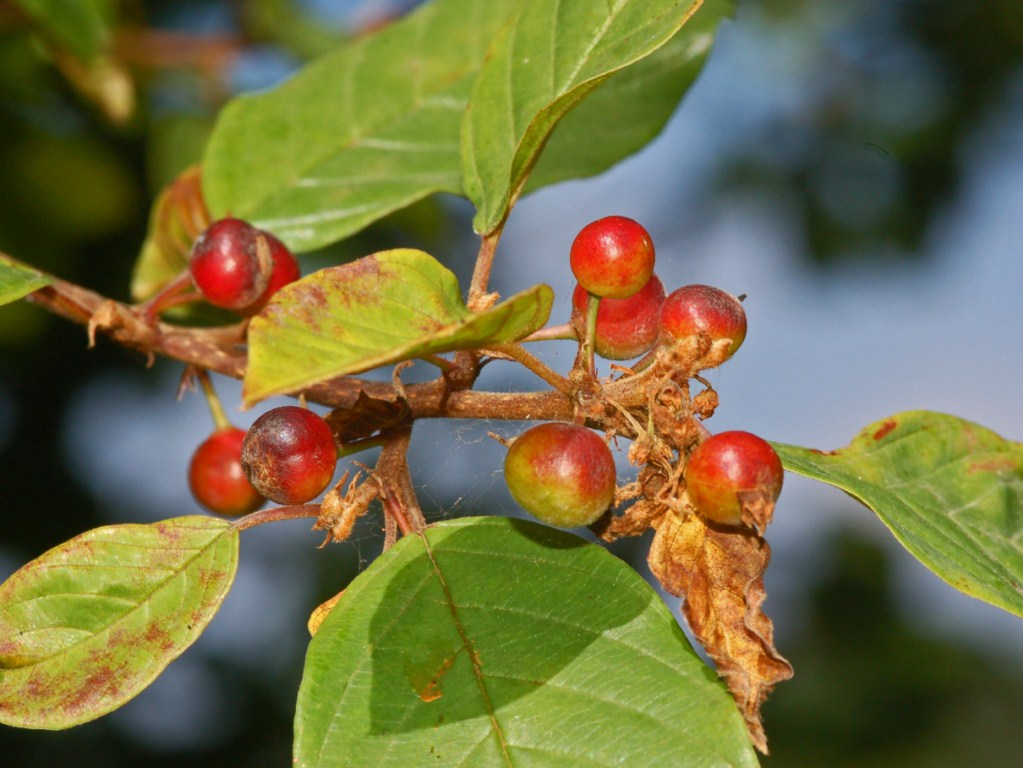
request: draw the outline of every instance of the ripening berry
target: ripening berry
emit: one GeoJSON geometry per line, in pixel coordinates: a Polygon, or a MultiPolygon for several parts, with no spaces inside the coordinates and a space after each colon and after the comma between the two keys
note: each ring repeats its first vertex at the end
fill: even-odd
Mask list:
{"type": "Polygon", "coordinates": [[[188,478],[190,489],[198,502],[212,512],[227,516],[238,516],[254,511],[262,506],[266,499],[249,483],[241,464],[242,444],[246,434],[244,430],[233,426],[219,429],[209,436],[196,450],[189,465],[188,478]]]}
{"type": "Polygon", "coordinates": [[[310,410],[295,406],[282,406],[266,412],[253,423],[245,438],[242,449],[242,465],[249,480],[264,496],[280,504],[302,504],[318,496],[329,484],[333,476],[337,459],[337,450],[332,431],[322,417],[310,410]]]}
{"type": "Polygon", "coordinates": [[[659,320],[662,343],[675,344],[694,337],[703,336],[709,340],[714,353],[712,365],[717,365],[731,357],[741,345],[746,336],[747,326],[745,311],[739,299],[715,287],[697,284],[684,286],[669,294],[661,305],[659,320]]]}
{"type": "MultiPolygon", "coordinates": [[[[652,275],[645,286],[638,292],[624,299],[605,298],[601,300],[597,315],[594,343],[596,353],[605,359],[622,360],[633,358],[643,354],[653,347],[659,335],[658,317],[661,305],[665,297],[663,285],[656,275],[652,275]]],[[[577,285],[573,294],[573,322],[578,329],[584,329],[589,294],[581,285],[577,285]]]]}
{"type": "Polygon", "coordinates": [[[572,271],[580,285],[591,294],[604,298],[622,299],[633,295],[645,286],[653,273],[655,257],[654,247],[649,234],[645,228],[630,218],[619,216],[609,216],[590,223],[581,230],[572,244],[570,252],[570,263],[572,271]]]}
{"type": "Polygon", "coordinates": [[[686,490],[692,502],[703,516],[715,522],[727,525],[740,525],[743,521],[744,505],[768,503],[773,506],[782,491],[783,468],[780,458],[768,442],[746,431],[727,431],[713,435],[700,444],[689,457],[685,472],[686,490]]]}
{"type": "Polygon", "coordinates": [[[269,249],[256,247],[258,230],[243,220],[226,217],[211,224],[193,244],[189,264],[189,270],[196,288],[211,305],[232,310],[240,310],[257,302],[267,289],[274,266],[269,249]]]}
{"type": "Polygon", "coordinates": [[[514,440],[507,453],[504,465],[505,479],[512,496],[519,505],[543,522],[565,528],[588,525],[598,519],[613,503],[616,485],[615,462],[608,446],[598,434],[587,428],[566,423],[552,422],[532,427],[514,440]]]}

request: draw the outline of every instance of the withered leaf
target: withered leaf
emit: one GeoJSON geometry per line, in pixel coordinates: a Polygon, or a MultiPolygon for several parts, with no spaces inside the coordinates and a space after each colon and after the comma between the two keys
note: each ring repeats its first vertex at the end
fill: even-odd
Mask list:
{"type": "Polygon", "coordinates": [[[350,473],[346,471],[335,486],[325,495],[321,503],[319,516],[312,529],[327,531],[327,536],[321,547],[331,542],[345,541],[351,533],[357,519],[367,512],[370,504],[380,493],[379,484],[372,482],[360,482],[361,476],[358,472],[349,482],[350,473]]]}
{"type": "Polygon", "coordinates": [[[614,516],[610,511],[589,527],[598,537],[607,542],[613,542],[626,537],[641,536],[651,527],[658,516],[664,514],[665,506],[643,499],[632,505],[624,515],[614,516]]]}
{"type": "Polygon", "coordinates": [[[335,409],[325,419],[344,444],[370,436],[379,431],[399,424],[407,417],[408,407],[404,402],[372,398],[361,391],[352,407],[335,409]]]}
{"type": "Polygon", "coordinates": [[[773,642],[773,624],[761,609],[766,596],[762,578],[770,559],[770,545],[752,529],[745,527],[718,527],[693,514],[681,514],[671,511],[660,520],[648,557],[651,570],[668,592],[683,597],[683,612],[691,629],[713,660],[745,719],[753,745],[767,755],[767,745],[760,714],[761,704],[776,684],[793,676],[792,666],[776,651],[773,642]]]}

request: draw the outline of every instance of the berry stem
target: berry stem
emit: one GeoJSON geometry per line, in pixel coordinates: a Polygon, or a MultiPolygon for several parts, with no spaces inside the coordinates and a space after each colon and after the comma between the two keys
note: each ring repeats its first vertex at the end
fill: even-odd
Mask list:
{"type": "Polygon", "coordinates": [[[404,536],[410,532],[419,533],[426,529],[426,521],[416,494],[407,460],[407,453],[410,443],[412,431],[411,425],[388,430],[385,436],[386,441],[374,471],[374,477],[381,485],[383,492],[381,497],[386,515],[394,520],[404,536]]]}
{"type": "Polygon", "coordinates": [[[341,444],[337,451],[337,458],[340,459],[349,456],[374,448],[384,446],[387,442],[387,438],[380,436],[375,437],[365,438],[346,443],[341,444]]]}
{"type": "Polygon", "coordinates": [[[521,343],[551,340],[578,340],[577,332],[570,322],[558,325],[552,326],[541,329],[520,340],[521,343]]]}
{"type": "Polygon", "coordinates": [[[592,377],[595,377],[595,339],[597,318],[601,298],[591,293],[588,297],[587,308],[585,336],[583,342],[583,352],[586,372],[592,377]]]}
{"type": "Polygon", "coordinates": [[[630,366],[631,371],[635,374],[647,369],[657,359],[658,347],[653,348],[638,361],[634,364],[630,366]]]}
{"type": "Polygon", "coordinates": [[[142,312],[146,320],[152,323],[160,313],[170,308],[194,301],[200,298],[199,293],[185,291],[192,285],[191,273],[185,270],[169,282],[155,294],[145,301],[137,305],[136,309],[142,312]]]}
{"type": "Polygon", "coordinates": [[[557,390],[567,395],[571,394],[574,388],[569,380],[557,373],[535,356],[516,343],[506,343],[494,345],[493,349],[500,354],[512,359],[521,364],[557,390]]]}
{"type": "Polygon", "coordinates": [[[234,524],[235,528],[240,531],[268,523],[303,518],[318,517],[320,513],[320,505],[306,504],[302,505],[282,506],[257,511],[238,519],[234,524]]]}
{"type": "Polygon", "coordinates": [[[454,370],[455,366],[451,361],[444,358],[439,355],[431,354],[419,358],[433,365],[445,373],[449,373],[454,370]]]}
{"type": "Polygon", "coordinates": [[[207,371],[202,368],[196,368],[195,373],[196,377],[199,381],[214,422],[216,430],[220,430],[230,427],[231,423],[213,386],[207,371]]]}

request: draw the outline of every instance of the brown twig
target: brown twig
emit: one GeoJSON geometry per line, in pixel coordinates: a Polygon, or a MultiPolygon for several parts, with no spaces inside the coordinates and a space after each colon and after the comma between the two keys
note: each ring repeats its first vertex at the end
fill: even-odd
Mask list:
{"type": "MultiPolygon", "coordinates": [[[[510,393],[482,392],[463,388],[467,382],[461,382],[459,390],[451,391],[451,375],[431,381],[403,386],[411,418],[483,418],[501,420],[525,420],[529,419],[566,420],[572,416],[572,400],[561,392],[510,393]]],[[[243,378],[247,362],[240,324],[216,328],[188,328],[157,322],[146,339],[132,338],[129,332],[97,328],[119,343],[200,367],[236,379],[243,378]]],[[[133,316],[132,306],[115,302],[93,291],[53,277],[52,284],[33,293],[27,299],[41,308],[86,327],[103,306],[114,306],[126,316],[133,316]]],[[[334,408],[352,408],[361,394],[378,399],[396,401],[397,394],[391,384],[352,377],[342,377],[309,388],[303,392],[307,400],[334,408]]]]}

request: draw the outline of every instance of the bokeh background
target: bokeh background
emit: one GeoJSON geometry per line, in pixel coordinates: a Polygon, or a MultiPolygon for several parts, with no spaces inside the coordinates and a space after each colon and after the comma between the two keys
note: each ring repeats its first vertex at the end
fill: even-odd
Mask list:
{"type": "MultiPolygon", "coordinates": [[[[709,428],[751,430],[769,439],[826,449],[843,446],[862,426],[904,409],[932,409],[983,423],[1011,439],[1023,439],[1019,389],[1023,366],[1023,5],[1018,0],[739,0],[736,18],[724,26],[706,69],[662,135],[643,152],[597,178],[555,185],[523,200],[510,219],[493,282],[505,295],[540,281],[555,286],[555,320],[569,313],[568,246],[581,225],[610,212],[633,216],[652,231],[665,286],[704,281],[747,296],[750,333],[739,355],[710,376],[723,401],[709,428]]],[[[839,492],[790,475],[769,536],[775,556],[766,582],[780,649],[796,667],[796,678],[778,688],[764,709],[772,753],[765,766],[1017,766],[1023,747],[1023,621],[954,591],[901,550],[874,515],[839,492]]],[[[270,86],[330,46],[407,10],[409,2],[263,0],[159,2],[112,3],[120,18],[114,63],[133,78],[137,104],[131,118],[116,120],[124,100],[91,98],[60,70],[15,2],[0,2],[0,250],[122,300],[153,196],[177,171],[197,160],[220,105],[237,91],[270,86]]],[[[180,366],[146,361],[105,341],[87,351],[84,330],[20,302],[0,309],[0,578],[55,544],[96,525],[195,513],[184,479],[188,457],[213,426],[200,396],[175,400],[180,366]]],[[[348,583],[380,550],[379,518],[369,515],[350,542],[317,550],[320,539],[302,522],[247,532],[236,587],[207,633],[146,692],[107,718],[64,732],[29,732],[0,727],[0,764],[14,766],[286,766],[310,609],[348,583]]],[[[428,423],[416,428],[411,465],[431,517],[517,513],[500,480],[502,449],[486,432],[516,433],[515,424],[428,423]]],[[[441,198],[412,207],[342,245],[304,260],[305,269],[397,245],[422,246],[466,274],[475,248],[465,203],[441,198]]],[[[495,363],[480,386],[534,388],[536,380],[495,363]]],[[[237,412],[238,385],[216,381],[236,422],[245,425],[258,414],[237,412]]],[[[575,350],[564,342],[543,345],[548,362],[567,369],[575,350]]],[[[642,570],[646,540],[615,549],[642,570]]]]}

